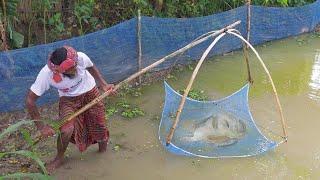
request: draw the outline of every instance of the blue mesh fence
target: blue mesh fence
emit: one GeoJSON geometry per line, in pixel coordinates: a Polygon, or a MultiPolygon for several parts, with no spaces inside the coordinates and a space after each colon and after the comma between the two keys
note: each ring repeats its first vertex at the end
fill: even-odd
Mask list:
{"type": "MultiPolygon", "coordinates": [[[[137,19],[134,18],[109,28],[83,36],[48,44],[4,52],[0,52],[0,112],[15,110],[24,108],[25,95],[40,70],[46,63],[48,54],[58,47],[65,45],[70,45],[79,51],[86,53],[98,67],[108,82],[116,82],[124,79],[138,70],[137,56],[137,19]]],[[[141,21],[142,27],[142,61],[144,67],[188,44],[195,38],[206,32],[219,29],[238,20],[242,20],[242,24],[236,27],[242,34],[246,34],[246,7],[244,6],[225,12],[204,17],[176,19],[178,18],[164,18],[142,17],[141,21]]],[[[257,6],[252,6],[251,42],[256,45],[264,42],[296,35],[303,33],[312,31],[316,25],[320,23],[320,0],[315,3],[300,7],[292,8],[269,8],[257,6]]],[[[197,60],[203,52],[210,42],[207,41],[170,60],[156,68],[155,70],[160,70],[169,67],[175,62],[182,63],[187,63],[191,60],[197,60]]],[[[229,38],[224,38],[219,42],[210,55],[217,55],[241,48],[241,42],[233,36],[229,38]]],[[[39,103],[42,104],[56,101],[58,96],[56,90],[52,88],[44,97],[40,98],[39,103]]]]}

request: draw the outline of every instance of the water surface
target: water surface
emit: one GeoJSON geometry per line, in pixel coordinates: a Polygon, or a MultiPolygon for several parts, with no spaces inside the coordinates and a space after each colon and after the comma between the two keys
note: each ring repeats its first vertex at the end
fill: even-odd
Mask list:
{"type": "MultiPolygon", "coordinates": [[[[54,174],[57,179],[138,179],[152,179],[157,180],[170,179],[222,179],[320,179],[320,144],[317,140],[320,136],[320,58],[317,54],[320,50],[320,38],[312,34],[308,34],[288,39],[272,42],[256,47],[269,69],[279,94],[288,126],[289,139],[287,143],[282,145],[275,150],[259,156],[246,158],[209,159],[181,157],[166,152],[159,142],[157,134],[160,114],[162,110],[164,97],[163,83],[157,83],[143,88],[143,96],[131,99],[146,111],[145,117],[130,120],[126,120],[116,116],[110,118],[108,122],[111,134],[111,142],[105,155],[96,153],[97,147],[93,146],[86,152],[81,155],[71,144],[72,151],[65,165],[54,174]],[[120,151],[112,150],[117,145],[121,145],[120,151]]],[[[246,83],[247,75],[243,55],[240,51],[222,56],[218,56],[204,63],[197,77],[193,87],[205,91],[212,100],[221,98],[232,93],[242,87],[246,83]]],[[[250,91],[250,108],[254,118],[262,131],[269,137],[279,140],[282,134],[279,114],[275,106],[275,102],[270,84],[262,68],[256,58],[250,53],[251,68],[254,83],[250,91]]],[[[192,72],[186,68],[183,72],[173,73],[174,78],[169,79],[169,83],[176,89],[185,89],[192,72]]]]}

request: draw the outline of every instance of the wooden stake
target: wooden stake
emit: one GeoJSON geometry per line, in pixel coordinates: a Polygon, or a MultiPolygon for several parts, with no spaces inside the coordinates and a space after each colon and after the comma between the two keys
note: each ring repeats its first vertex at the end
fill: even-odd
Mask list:
{"type": "Polygon", "coordinates": [[[48,43],[47,42],[47,38],[46,27],[46,10],[47,12],[46,7],[44,7],[43,14],[44,22],[43,23],[44,37],[44,44],[48,43]]]}
{"type": "MultiPolygon", "coordinates": [[[[243,43],[243,47],[244,55],[247,67],[248,81],[249,82],[252,84],[253,84],[253,80],[251,76],[249,61],[248,48],[249,48],[247,44],[245,43],[243,43]]],[[[251,20],[251,0],[247,0],[247,41],[250,42],[250,36],[251,20]]]]}
{"type": "MultiPolygon", "coordinates": [[[[142,65],[142,54],[141,39],[141,12],[139,8],[138,12],[138,16],[137,29],[138,45],[138,71],[141,71],[142,65]]],[[[142,78],[142,76],[139,76],[139,84],[141,84],[142,78]]]]}
{"type": "MultiPolygon", "coordinates": [[[[251,24],[251,0],[247,0],[247,41],[250,42],[250,38],[251,24]]],[[[248,45],[245,46],[248,48],[248,45]]]]}

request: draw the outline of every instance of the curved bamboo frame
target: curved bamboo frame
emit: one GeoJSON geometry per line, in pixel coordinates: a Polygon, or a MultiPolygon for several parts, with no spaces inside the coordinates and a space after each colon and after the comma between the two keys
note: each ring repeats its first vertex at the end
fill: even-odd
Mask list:
{"type": "Polygon", "coordinates": [[[272,86],[278,109],[281,119],[282,128],[284,136],[284,139],[286,142],[288,137],[287,132],[287,125],[283,115],[283,112],[281,104],[279,99],[278,94],[276,89],[272,78],[269,71],[264,63],[262,59],[258,53],[252,45],[246,40],[241,36],[236,33],[232,32],[235,31],[232,29],[230,30],[228,30],[227,33],[231,34],[237,37],[247,44],[253,51],[257,57],[259,61],[264,69],[269,79],[272,86]]]}
{"type": "Polygon", "coordinates": [[[194,80],[202,64],[210,51],[214,46],[226,33],[231,34],[237,37],[247,44],[253,51],[257,57],[263,68],[268,76],[269,79],[273,89],[274,94],[278,107],[279,112],[281,117],[282,130],[283,130],[284,137],[283,137],[286,143],[287,141],[287,134],[286,127],[287,127],[286,123],[284,119],[282,108],[280,102],[276,89],[269,71],[265,65],[263,61],[260,56],[250,43],[247,41],[240,35],[234,32],[238,32],[238,31],[234,29],[230,29],[225,32],[221,34],[217,37],[214,40],[207,49],[206,49],[193,72],[183,96],[180,102],[179,107],[176,114],[176,118],[170,130],[166,139],[166,145],[170,145],[175,130],[180,119],[180,116],[185,103],[186,98],[192,86],[194,80]]]}

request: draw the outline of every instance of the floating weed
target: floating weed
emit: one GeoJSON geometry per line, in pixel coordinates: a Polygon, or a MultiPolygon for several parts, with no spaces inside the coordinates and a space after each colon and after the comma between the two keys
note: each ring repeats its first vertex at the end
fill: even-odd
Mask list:
{"type": "MultiPolygon", "coordinates": [[[[191,89],[193,90],[189,91],[188,96],[189,97],[195,100],[203,101],[208,100],[208,97],[203,90],[191,89]]],[[[183,95],[184,94],[184,90],[179,90],[178,92],[183,95]]]]}
{"type": "Polygon", "coordinates": [[[158,115],[156,115],[151,118],[152,121],[159,122],[160,120],[160,116],[158,115]]]}
{"type": "Polygon", "coordinates": [[[113,107],[109,107],[106,109],[106,113],[107,117],[111,117],[112,116],[118,112],[118,109],[116,107],[112,106],[113,107]]]}
{"type": "Polygon", "coordinates": [[[131,96],[136,97],[138,97],[142,95],[141,89],[140,88],[136,90],[131,93],[131,96]]]}
{"type": "Polygon", "coordinates": [[[119,98],[120,97],[124,97],[129,95],[130,96],[134,97],[138,97],[142,95],[141,88],[142,87],[134,87],[131,85],[125,84],[127,85],[123,85],[120,89],[118,93],[119,98]]]}
{"type": "Polygon", "coordinates": [[[306,39],[299,38],[295,41],[297,41],[299,46],[305,45],[309,43],[308,42],[306,39]]]}
{"type": "Polygon", "coordinates": [[[312,38],[320,38],[320,32],[314,32],[310,34],[309,37],[312,38]]]}
{"type": "Polygon", "coordinates": [[[116,102],[115,105],[107,106],[106,111],[106,116],[109,117],[116,114],[120,112],[120,116],[131,119],[140,116],[144,116],[145,114],[143,110],[136,106],[131,104],[125,100],[124,99],[119,102],[116,102]]]}
{"type": "Polygon", "coordinates": [[[169,115],[172,120],[174,120],[176,117],[176,113],[170,113],[170,115],[169,115]]]}
{"type": "Polygon", "coordinates": [[[194,71],[194,65],[192,64],[188,64],[190,65],[187,65],[188,70],[192,71],[193,69],[194,71]]]}
{"type": "Polygon", "coordinates": [[[115,144],[112,149],[113,150],[117,152],[120,151],[120,150],[122,146],[123,145],[117,144],[115,144]]]}
{"type": "Polygon", "coordinates": [[[169,74],[166,76],[166,80],[167,79],[177,80],[177,77],[175,75],[169,74]]]}
{"type": "Polygon", "coordinates": [[[120,101],[122,102],[118,102],[117,105],[116,103],[117,107],[121,108],[126,109],[130,108],[130,104],[129,103],[125,101],[120,101]]]}
{"type": "Polygon", "coordinates": [[[122,115],[123,117],[131,119],[139,116],[143,116],[145,115],[144,111],[143,111],[139,108],[138,107],[134,107],[134,108],[131,109],[131,108],[125,110],[121,113],[121,117],[122,115]]]}
{"type": "Polygon", "coordinates": [[[174,71],[177,72],[182,72],[184,69],[184,67],[179,65],[175,66],[174,67],[174,71]]]}

